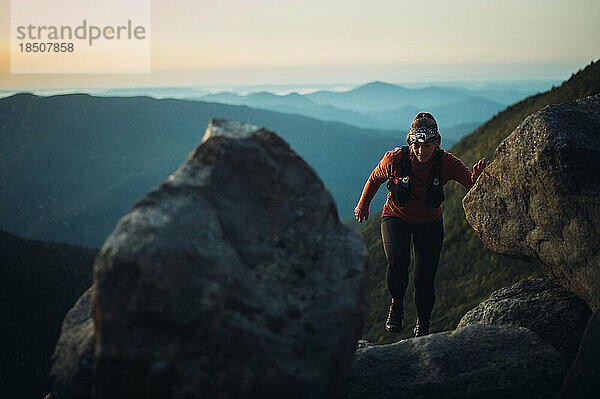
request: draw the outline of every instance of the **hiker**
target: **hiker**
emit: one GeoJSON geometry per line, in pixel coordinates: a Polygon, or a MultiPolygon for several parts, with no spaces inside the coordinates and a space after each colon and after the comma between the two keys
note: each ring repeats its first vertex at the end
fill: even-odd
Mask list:
{"type": "Polygon", "coordinates": [[[354,211],[356,220],[360,223],[369,218],[369,205],[382,183],[387,180],[388,196],[383,208],[381,219],[381,231],[383,246],[387,262],[386,279],[392,302],[384,328],[389,332],[401,332],[404,315],[403,301],[408,282],[408,268],[410,261],[410,241],[412,235],[415,260],[413,278],[414,282],[417,319],[414,334],[416,338],[430,333],[430,317],[435,301],[434,282],[444,235],[441,203],[445,199],[443,187],[449,180],[455,180],[469,190],[489,162],[484,158],[475,164],[472,173],[461,160],[440,148],[441,137],[438,131],[436,120],[430,112],[419,112],[411,123],[409,132],[406,138],[408,146],[387,151],[383,158],[371,173],[365,185],[360,199],[354,211]]]}

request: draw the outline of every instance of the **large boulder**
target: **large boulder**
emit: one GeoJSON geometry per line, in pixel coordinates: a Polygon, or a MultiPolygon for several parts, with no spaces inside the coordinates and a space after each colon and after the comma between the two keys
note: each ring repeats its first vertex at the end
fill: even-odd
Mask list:
{"type": "Polygon", "coordinates": [[[60,335],[54,351],[49,375],[52,397],[59,399],[86,399],[90,397],[92,382],[92,371],[95,342],[94,326],[90,310],[91,298],[93,291],[93,285],[78,300],[64,318],[60,335]]]}
{"type": "Polygon", "coordinates": [[[555,349],[526,328],[507,326],[470,326],[465,328],[401,341],[386,345],[368,345],[356,351],[351,377],[344,395],[344,399],[455,398],[479,398],[483,399],[506,398],[551,398],[557,394],[566,370],[561,358],[555,349]]]}
{"type": "Polygon", "coordinates": [[[579,347],[579,342],[588,320],[591,315],[591,311],[585,302],[549,278],[542,278],[520,281],[509,287],[498,290],[492,293],[489,298],[467,313],[461,320],[457,328],[462,328],[472,325],[510,325],[518,327],[524,327],[534,332],[560,352],[566,364],[571,364],[579,347]]]}
{"type": "Polygon", "coordinates": [[[536,263],[551,277],[587,302],[594,311],[600,304],[600,182],[600,95],[595,95],[573,102],[547,106],[524,120],[496,149],[494,159],[462,201],[467,220],[487,247],[498,253],[523,259],[536,263]]]}
{"type": "Polygon", "coordinates": [[[317,398],[336,397],[342,390],[363,323],[362,278],[368,255],[360,236],[341,225],[333,199],[313,169],[273,132],[249,124],[212,119],[199,146],[191,153],[186,162],[161,185],[148,193],[119,222],[103,246],[94,264],[95,291],[92,301],[97,340],[95,358],[94,394],[96,398],[140,397],[149,398],[252,398],[256,397],[317,398]]]}
{"type": "Polygon", "coordinates": [[[597,398],[600,396],[600,311],[596,311],[590,319],[583,334],[580,347],[576,357],[564,381],[559,398],[564,399],[597,398]]]}

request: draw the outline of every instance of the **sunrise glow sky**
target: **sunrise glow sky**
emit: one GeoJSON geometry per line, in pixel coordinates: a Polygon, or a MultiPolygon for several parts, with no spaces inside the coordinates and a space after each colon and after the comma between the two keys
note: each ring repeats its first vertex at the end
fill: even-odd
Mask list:
{"type": "Polygon", "coordinates": [[[388,0],[310,0],[296,1],[266,0],[152,0],[151,74],[11,74],[9,54],[10,34],[10,0],[0,0],[0,89],[79,87],[181,86],[346,82],[358,83],[379,80],[394,82],[427,80],[512,79],[540,78],[564,80],[591,61],[600,58],[600,0],[502,0],[410,1],[388,0]]]}

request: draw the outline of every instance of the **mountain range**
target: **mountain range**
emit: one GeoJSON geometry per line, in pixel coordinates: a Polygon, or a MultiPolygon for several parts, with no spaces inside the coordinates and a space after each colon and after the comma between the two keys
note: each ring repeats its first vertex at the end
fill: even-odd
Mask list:
{"type": "Polygon", "coordinates": [[[302,115],[321,120],[342,122],[365,128],[388,129],[395,129],[407,127],[420,110],[427,110],[436,115],[440,129],[468,123],[482,123],[506,106],[484,97],[476,96],[464,89],[439,87],[409,88],[377,81],[363,85],[345,92],[321,91],[303,95],[296,93],[279,95],[268,92],[255,92],[244,95],[231,92],[221,92],[197,97],[198,100],[238,105],[247,105],[254,108],[267,109],[279,112],[302,115]]]}
{"type": "MultiPolygon", "coordinates": [[[[339,213],[343,219],[351,215],[369,173],[386,151],[405,142],[406,132],[397,131],[395,136],[336,122],[325,122],[301,116],[239,106],[184,100],[163,99],[159,100],[147,97],[97,97],[84,94],[73,94],[42,97],[29,94],[18,94],[0,100],[0,187],[0,206],[8,211],[0,213],[0,229],[26,237],[98,247],[133,203],[151,188],[164,181],[199,143],[211,118],[225,118],[263,126],[279,134],[316,170],[336,200],[339,213]]],[[[383,193],[376,201],[382,205],[383,193]]]]}

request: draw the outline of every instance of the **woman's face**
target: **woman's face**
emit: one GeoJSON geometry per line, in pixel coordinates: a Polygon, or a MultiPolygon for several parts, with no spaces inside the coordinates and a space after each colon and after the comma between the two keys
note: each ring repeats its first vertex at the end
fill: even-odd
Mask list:
{"type": "Polygon", "coordinates": [[[436,144],[430,143],[419,143],[417,142],[410,145],[411,149],[417,158],[420,163],[426,163],[432,156],[436,147],[436,144]]]}

